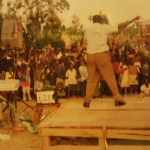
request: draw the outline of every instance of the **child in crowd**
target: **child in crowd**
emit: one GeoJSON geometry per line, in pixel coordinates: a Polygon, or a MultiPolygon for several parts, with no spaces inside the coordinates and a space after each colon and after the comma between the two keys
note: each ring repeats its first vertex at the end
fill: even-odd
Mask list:
{"type": "Polygon", "coordinates": [[[9,67],[9,71],[7,71],[5,76],[5,80],[13,79],[14,77],[14,73],[12,67],[9,67]]]}
{"type": "Polygon", "coordinates": [[[81,77],[81,97],[84,97],[86,94],[86,87],[87,77],[88,75],[86,63],[84,59],[83,58],[80,62],[79,73],[81,77]]]}
{"type": "Polygon", "coordinates": [[[61,98],[65,97],[66,96],[66,92],[64,87],[63,86],[62,82],[58,82],[56,88],[58,97],[61,98]]]}
{"type": "Polygon", "coordinates": [[[50,87],[48,86],[52,87],[56,86],[56,76],[54,71],[52,69],[46,76],[45,80],[46,84],[46,86],[47,86],[50,87]]]}
{"type": "Polygon", "coordinates": [[[127,91],[129,87],[129,82],[128,77],[129,79],[128,66],[128,62],[125,62],[123,66],[122,65],[123,73],[123,74],[120,85],[121,89],[124,90],[124,94],[127,95],[127,91]]]}
{"type": "Polygon", "coordinates": [[[76,76],[77,78],[77,73],[73,66],[73,64],[70,64],[70,68],[68,69],[66,73],[66,77],[68,80],[68,97],[72,96],[71,95],[71,94],[74,95],[75,95],[76,85],[77,85],[77,81],[76,76]]]}
{"type": "Polygon", "coordinates": [[[65,73],[65,69],[61,62],[59,61],[61,60],[56,59],[56,61],[54,65],[54,69],[56,76],[56,85],[58,82],[62,82],[64,86],[65,73]]]}
{"type": "Polygon", "coordinates": [[[150,66],[148,57],[144,57],[141,64],[142,65],[141,68],[141,76],[142,80],[141,83],[143,84],[146,78],[147,80],[147,78],[150,79],[150,66]]]}
{"type": "Polygon", "coordinates": [[[120,63],[119,60],[119,56],[118,55],[114,55],[112,64],[113,66],[114,71],[116,78],[117,83],[118,85],[118,80],[119,76],[118,72],[120,63]]]}
{"type": "Polygon", "coordinates": [[[23,95],[23,99],[25,102],[27,98],[26,97],[26,93],[28,96],[28,100],[30,101],[32,99],[30,93],[30,80],[29,82],[30,76],[30,71],[28,67],[27,69],[27,65],[26,67],[22,69],[22,70],[18,72],[18,76],[20,79],[20,85],[22,88],[23,95]]]}
{"type": "Polygon", "coordinates": [[[143,96],[149,95],[150,97],[150,85],[148,79],[145,79],[145,83],[141,86],[141,90],[140,97],[145,97],[143,96]]]}
{"type": "Polygon", "coordinates": [[[42,64],[38,63],[36,66],[36,69],[34,73],[34,94],[35,92],[35,95],[38,90],[42,90],[42,89],[44,85],[43,84],[43,80],[44,68],[43,70],[44,66],[43,68],[42,64]]]}
{"type": "Polygon", "coordinates": [[[129,87],[130,85],[129,90],[130,94],[137,94],[138,79],[138,72],[139,74],[138,70],[139,72],[138,66],[134,65],[134,63],[131,59],[130,61],[130,64],[128,68],[129,76],[129,87]]]}
{"type": "Polygon", "coordinates": [[[58,103],[59,98],[65,98],[66,96],[66,91],[64,87],[63,86],[62,82],[58,82],[57,85],[54,90],[54,94],[53,97],[55,101],[55,103],[58,103]]]}

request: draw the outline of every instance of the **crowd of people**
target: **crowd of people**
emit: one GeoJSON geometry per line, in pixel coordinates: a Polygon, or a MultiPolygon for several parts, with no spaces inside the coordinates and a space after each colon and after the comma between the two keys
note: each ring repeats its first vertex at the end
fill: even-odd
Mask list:
{"type": "MultiPolygon", "coordinates": [[[[15,79],[20,79],[20,89],[18,90],[18,94],[23,100],[27,100],[36,99],[36,92],[43,90],[55,90],[58,97],[66,97],[79,96],[84,97],[86,94],[86,82],[88,74],[86,64],[86,44],[78,45],[71,45],[70,47],[63,49],[59,48],[55,49],[49,44],[42,49],[37,49],[32,46],[31,48],[27,50],[23,49],[19,50],[15,49],[10,49],[7,47],[1,46],[0,51],[0,79],[4,80],[15,79]]],[[[129,38],[124,41],[126,42],[117,43],[112,40],[108,40],[109,50],[108,52],[111,57],[114,70],[118,86],[121,94],[127,95],[130,94],[139,94],[143,97],[144,95],[148,95],[150,91],[150,87],[149,83],[150,79],[149,48],[149,41],[145,38],[141,40],[135,34],[135,38],[131,40],[129,38]]],[[[98,83],[93,97],[108,97],[113,96],[101,74],[101,79],[98,83]]]]}

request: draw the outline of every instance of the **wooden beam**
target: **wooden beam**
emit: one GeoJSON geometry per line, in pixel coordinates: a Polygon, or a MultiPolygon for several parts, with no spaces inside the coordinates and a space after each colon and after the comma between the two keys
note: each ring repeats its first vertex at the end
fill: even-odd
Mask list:
{"type": "Polygon", "coordinates": [[[41,135],[44,136],[56,136],[71,137],[93,137],[102,138],[103,136],[103,129],[99,128],[100,129],[85,129],[69,128],[59,128],[61,129],[57,128],[42,128],[42,130],[41,135]]]}
{"type": "Polygon", "coordinates": [[[143,140],[150,140],[150,130],[124,130],[112,129],[108,129],[107,132],[107,138],[122,139],[128,139],[143,140]]]}
{"type": "Polygon", "coordinates": [[[48,147],[50,147],[50,137],[48,137],[44,136],[43,138],[42,136],[42,150],[48,150],[48,147]]]}
{"type": "Polygon", "coordinates": [[[102,150],[102,148],[98,146],[73,146],[75,145],[69,146],[64,146],[60,145],[62,146],[53,146],[45,147],[45,149],[43,150],[102,150]]]}
{"type": "Polygon", "coordinates": [[[132,145],[134,146],[128,145],[130,146],[126,145],[111,145],[107,148],[110,148],[107,150],[150,150],[150,146],[146,146],[142,145],[143,146],[139,145],[141,146],[137,145],[132,145]]]}

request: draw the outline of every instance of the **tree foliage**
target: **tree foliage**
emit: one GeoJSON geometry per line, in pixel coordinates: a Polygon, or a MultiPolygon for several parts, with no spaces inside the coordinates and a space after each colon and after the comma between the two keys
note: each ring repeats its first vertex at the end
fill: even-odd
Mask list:
{"type": "MultiPolygon", "coordinates": [[[[2,11],[1,11],[0,12],[0,45],[1,43],[1,36],[2,26],[3,20],[2,11]]],[[[0,11],[2,9],[2,5],[3,7],[2,2],[4,1],[0,0],[0,11]]]]}
{"type": "Polygon", "coordinates": [[[72,25],[68,28],[67,28],[66,32],[69,36],[70,35],[71,42],[75,44],[81,43],[84,31],[83,32],[83,27],[80,22],[80,18],[78,16],[74,15],[72,17],[72,25]]]}
{"type": "MultiPolygon", "coordinates": [[[[54,38],[55,40],[61,37],[60,35],[63,28],[61,24],[61,22],[57,14],[58,12],[61,13],[65,10],[68,9],[69,9],[69,2],[68,4],[67,0],[26,0],[22,1],[18,0],[11,1],[13,0],[9,0],[7,3],[8,8],[9,8],[5,14],[3,14],[5,19],[11,19],[20,18],[24,25],[24,35],[27,47],[31,45],[32,42],[34,42],[35,46],[42,46],[47,42],[43,40],[45,40],[54,38]],[[51,37],[47,37],[49,32],[52,32],[51,37]],[[39,45],[40,42],[43,45],[39,45]],[[56,38],[53,37],[58,37],[56,38]],[[59,33],[59,37],[58,35],[59,33]]],[[[50,40],[49,43],[51,42],[50,40]]]]}

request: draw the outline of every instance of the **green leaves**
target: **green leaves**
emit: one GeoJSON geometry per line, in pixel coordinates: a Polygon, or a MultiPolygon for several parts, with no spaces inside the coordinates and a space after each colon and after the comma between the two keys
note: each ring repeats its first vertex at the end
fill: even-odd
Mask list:
{"type": "MultiPolygon", "coordinates": [[[[4,18],[7,19],[21,18],[21,20],[24,26],[24,38],[29,38],[24,40],[27,42],[26,45],[31,45],[33,40],[34,42],[35,40],[36,46],[39,44],[37,44],[40,38],[40,42],[41,44],[46,43],[44,40],[50,39],[51,42],[53,39],[57,41],[61,40],[61,35],[63,31],[63,27],[61,26],[61,22],[58,16],[57,15],[58,12],[61,13],[65,10],[68,10],[70,5],[69,4],[67,1],[68,0],[12,0],[14,1],[8,0],[7,5],[8,8],[6,13],[5,14],[3,13],[4,18]],[[47,24],[49,29],[43,30],[46,25],[47,27],[47,24]],[[45,42],[41,42],[42,40],[45,42]]],[[[2,1],[3,0],[0,0],[0,5],[2,1]]]]}
{"type": "Polygon", "coordinates": [[[74,15],[72,17],[72,26],[66,29],[66,33],[69,35],[70,35],[71,42],[75,44],[81,43],[82,38],[83,34],[84,30],[83,32],[83,27],[80,23],[80,18],[78,16],[74,15]]]}

